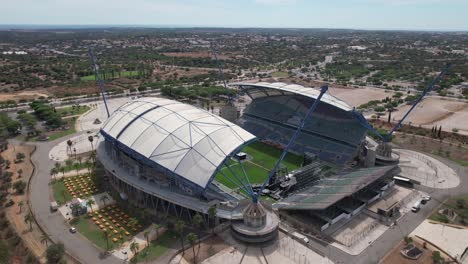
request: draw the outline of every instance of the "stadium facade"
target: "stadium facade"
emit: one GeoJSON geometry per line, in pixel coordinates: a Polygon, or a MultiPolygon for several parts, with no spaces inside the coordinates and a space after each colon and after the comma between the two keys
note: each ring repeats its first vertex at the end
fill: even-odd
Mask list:
{"type": "MultiPolygon", "coordinates": [[[[189,218],[197,211],[206,215],[210,206],[216,206],[218,218],[234,221],[241,221],[248,205],[243,200],[242,192],[234,193],[214,179],[220,174],[232,182],[238,180],[235,174],[228,176],[223,171],[232,171],[230,164],[236,161],[235,154],[254,141],[260,141],[281,150],[288,142],[307,110],[319,95],[318,90],[301,86],[281,83],[239,83],[233,85],[250,98],[250,102],[235,123],[194,106],[163,98],[140,98],[123,105],[110,116],[100,131],[101,136],[97,145],[97,155],[107,174],[114,189],[121,197],[144,206],[189,218]]],[[[278,174],[268,185],[266,194],[276,200],[272,206],[287,218],[293,218],[297,213],[316,224],[320,233],[342,219],[348,219],[360,212],[365,206],[381,196],[393,185],[391,178],[395,171],[395,164],[375,167],[375,151],[377,144],[366,137],[367,129],[362,125],[353,108],[335,97],[325,94],[292,147],[290,152],[305,158],[302,167],[282,175],[278,174]]]]}

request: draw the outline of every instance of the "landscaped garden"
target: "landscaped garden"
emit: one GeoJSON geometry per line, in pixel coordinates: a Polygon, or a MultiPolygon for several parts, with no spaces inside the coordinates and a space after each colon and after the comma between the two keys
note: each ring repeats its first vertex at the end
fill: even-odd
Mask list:
{"type": "Polygon", "coordinates": [[[144,229],[143,224],[116,205],[110,205],[98,210],[88,212],[88,214],[77,217],[70,221],[70,224],[76,228],[79,232],[101,248],[109,250],[117,247],[126,241],[130,240],[135,235],[144,229]]]}
{"type": "Polygon", "coordinates": [[[52,187],[55,199],[59,204],[63,204],[68,201],[75,197],[78,198],[82,198],[90,196],[99,192],[97,187],[95,183],[90,175],[78,175],[80,176],[68,177],[57,180],[52,183],[52,187]]]}

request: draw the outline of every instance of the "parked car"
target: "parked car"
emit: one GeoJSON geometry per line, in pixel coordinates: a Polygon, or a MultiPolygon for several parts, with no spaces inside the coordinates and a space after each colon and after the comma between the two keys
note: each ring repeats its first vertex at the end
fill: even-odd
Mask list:
{"type": "Polygon", "coordinates": [[[417,202],[412,206],[411,211],[413,212],[417,212],[419,211],[421,206],[421,202],[419,201],[417,202]]]}
{"type": "Polygon", "coordinates": [[[426,195],[421,198],[426,201],[430,201],[431,200],[431,196],[427,195],[426,195]]]}
{"type": "Polygon", "coordinates": [[[70,233],[74,234],[72,233],[76,233],[76,228],[75,227],[72,227],[69,229],[70,233]]]}

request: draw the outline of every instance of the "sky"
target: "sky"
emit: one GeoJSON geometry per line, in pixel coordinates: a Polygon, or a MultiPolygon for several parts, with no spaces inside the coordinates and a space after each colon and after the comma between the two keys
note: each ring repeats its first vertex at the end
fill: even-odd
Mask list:
{"type": "Polygon", "coordinates": [[[0,0],[0,24],[55,25],[142,25],[165,26],[236,27],[314,28],[380,29],[389,30],[455,30],[468,31],[468,0],[164,0],[4,0],[0,0]]]}

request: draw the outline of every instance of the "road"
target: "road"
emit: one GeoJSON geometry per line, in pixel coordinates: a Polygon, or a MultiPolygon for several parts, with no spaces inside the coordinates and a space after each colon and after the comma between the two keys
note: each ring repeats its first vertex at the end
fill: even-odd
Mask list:
{"type": "MultiPolygon", "coordinates": [[[[37,149],[32,157],[33,163],[37,166],[31,182],[31,188],[30,201],[32,209],[38,223],[51,238],[55,242],[62,242],[65,246],[66,252],[84,264],[93,264],[98,263],[109,264],[122,262],[120,260],[110,255],[104,259],[100,258],[100,250],[84,237],[78,233],[72,234],[68,231],[69,226],[63,217],[59,212],[51,213],[49,208],[51,199],[53,195],[51,190],[49,190],[50,170],[54,165],[54,162],[49,159],[49,152],[52,147],[58,143],[78,134],[67,136],[50,142],[40,142],[36,143],[37,149]]],[[[81,132],[80,134],[87,132],[81,132]]]]}

